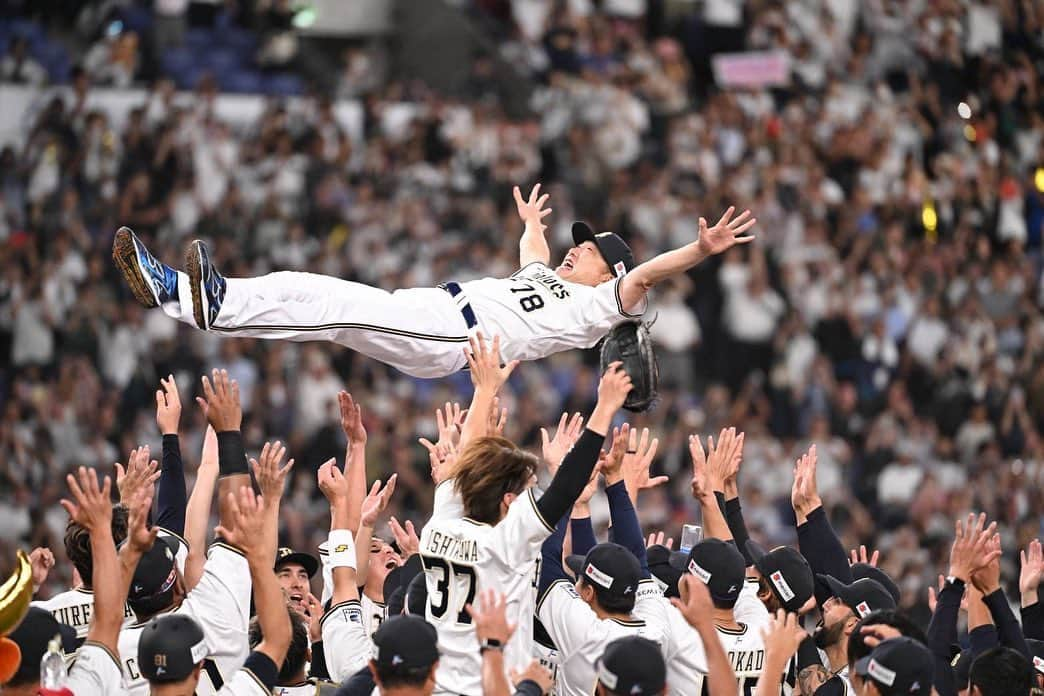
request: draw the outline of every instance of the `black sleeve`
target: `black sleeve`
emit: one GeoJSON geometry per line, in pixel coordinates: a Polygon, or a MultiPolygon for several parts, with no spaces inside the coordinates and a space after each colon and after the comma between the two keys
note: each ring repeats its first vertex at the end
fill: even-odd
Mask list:
{"type": "Polygon", "coordinates": [[[156,524],[180,536],[184,534],[187,500],[184,468],[181,455],[178,434],[163,435],[161,472],[157,487],[157,515],[156,524]]]}
{"type": "Polygon", "coordinates": [[[953,583],[946,583],[938,595],[937,606],[927,630],[928,646],[934,658],[933,685],[939,696],[956,696],[957,692],[956,684],[951,662],[951,646],[957,643],[957,621],[960,604],[964,594],[965,583],[956,579],[953,583]]]}
{"type": "Polygon", "coordinates": [[[268,691],[272,691],[276,684],[279,669],[271,658],[260,652],[254,651],[249,654],[244,664],[242,669],[250,671],[259,682],[264,685],[268,691]]]}
{"type": "Polygon", "coordinates": [[[987,650],[999,645],[999,641],[996,626],[992,624],[987,624],[976,628],[968,632],[969,646],[973,655],[977,656],[987,650]]]}
{"type": "Polygon", "coordinates": [[[242,438],[240,431],[226,431],[217,433],[219,462],[219,477],[240,474],[248,474],[249,470],[242,438]]]}
{"type": "Polygon", "coordinates": [[[1022,620],[1023,634],[1028,639],[1044,640],[1044,605],[1039,601],[1027,607],[1021,608],[1020,612],[1022,620]]]}
{"type": "MultiPolygon", "coordinates": [[[[823,574],[830,575],[845,584],[851,584],[853,580],[848,557],[822,506],[810,512],[805,523],[797,527],[799,550],[808,562],[814,574],[823,574]]],[[[829,597],[826,588],[816,583],[816,600],[821,606],[829,597]]]]}
{"type": "Polygon", "coordinates": [[[539,684],[532,680],[527,679],[516,685],[516,690],[512,696],[543,696],[543,691],[539,684]]]}
{"type": "Polygon", "coordinates": [[[586,428],[573,447],[566,455],[554,478],[547,489],[536,503],[536,507],[543,520],[547,521],[549,527],[555,524],[570,511],[574,503],[589,481],[606,437],[586,428]]]}
{"type": "Polygon", "coordinates": [[[325,658],[324,644],[322,640],[311,644],[311,650],[312,658],[309,667],[309,676],[321,680],[329,680],[330,677],[325,658]]]}
{"type": "Polygon", "coordinates": [[[1028,659],[1032,661],[1032,656],[1021,629],[1002,590],[999,589],[989,595],[984,596],[983,600],[992,615],[1001,645],[1016,650],[1028,659]]]}
{"type": "Polygon", "coordinates": [[[797,672],[799,673],[806,668],[813,665],[822,665],[821,659],[814,638],[811,636],[802,641],[797,652],[797,672]]]}
{"type": "Polygon", "coordinates": [[[335,696],[370,696],[376,686],[373,676],[368,665],[343,681],[335,696]]]}
{"type": "Polygon", "coordinates": [[[730,500],[725,500],[723,505],[721,505],[724,517],[735,542],[745,559],[748,567],[753,566],[753,560],[749,555],[746,548],[746,543],[749,539],[749,535],[745,523],[739,498],[728,499],[730,500]]]}

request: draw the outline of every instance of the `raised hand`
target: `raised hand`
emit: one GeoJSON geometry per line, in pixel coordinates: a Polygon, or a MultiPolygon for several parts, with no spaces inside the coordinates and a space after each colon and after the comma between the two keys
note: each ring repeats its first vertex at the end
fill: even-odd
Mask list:
{"type": "Polygon", "coordinates": [[[229,544],[241,550],[248,559],[257,562],[265,562],[269,566],[274,565],[276,548],[268,549],[264,532],[265,522],[264,498],[255,495],[249,486],[242,486],[238,492],[228,492],[228,505],[229,513],[226,525],[218,525],[215,529],[215,535],[220,537],[229,544]],[[270,555],[271,561],[264,560],[270,555]]]}
{"type": "Polygon", "coordinates": [[[520,671],[513,669],[511,671],[511,682],[516,686],[524,681],[531,681],[537,684],[540,688],[542,694],[548,694],[554,684],[554,679],[552,673],[545,667],[541,664],[539,660],[533,659],[525,670],[520,671]]]}
{"type": "MultiPolygon", "coordinates": [[[[694,499],[703,500],[714,495],[713,489],[707,483],[707,457],[700,439],[699,435],[689,435],[689,449],[693,467],[693,474],[691,482],[691,491],[694,499]]],[[[713,444],[712,438],[708,438],[708,443],[713,444]]]]}
{"type": "Polygon", "coordinates": [[[648,537],[646,543],[646,548],[649,548],[653,546],[664,546],[669,550],[673,549],[674,538],[665,538],[665,533],[661,531],[655,533],[651,533],[648,537]]]}
{"type": "Polygon", "coordinates": [[[518,186],[513,187],[514,197],[520,219],[527,225],[535,226],[539,232],[543,232],[547,227],[541,221],[546,217],[551,214],[552,210],[542,208],[549,198],[549,194],[539,195],[541,184],[537,183],[532,189],[528,200],[524,199],[518,186]]]}
{"type": "Polygon", "coordinates": [[[321,625],[324,612],[322,603],[319,599],[309,592],[303,603],[304,617],[308,621],[309,637],[311,643],[315,643],[322,640],[322,634],[321,625]]]}
{"type": "Polygon", "coordinates": [[[491,640],[497,640],[506,645],[516,629],[516,625],[510,623],[507,618],[505,596],[492,589],[486,589],[479,594],[477,606],[470,604],[464,606],[472,618],[476,634],[480,641],[491,640]]]}
{"type": "Polygon", "coordinates": [[[202,381],[203,397],[197,397],[197,401],[206,414],[209,422],[217,433],[241,430],[242,412],[238,385],[236,381],[229,378],[227,371],[214,369],[212,373],[212,382],[204,375],[202,381]]]}
{"type": "Polygon", "coordinates": [[[37,588],[41,586],[45,583],[51,569],[55,563],[55,559],[53,553],[47,547],[36,547],[29,554],[29,559],[31,567],[33,586],[37,588]]]}
{"type": "Polygon", "coordinates": [[[592,473],[592,475],[584,489],[581,492],[574,504],[573,509],[573,517],[590,517],[589,506],[590,501],[598,490],[598,482],[604,468],[604,458],[600,457],[599,461],[592,473]]]}
{"type": "Polygon", "coordinates": [[[338,394],[338,401],[341,427],[352,446],[361,446],[366,444],[367,434],[362,422],[361,411],[361,406],[356,403],[347,391],[341,390],[338,394]]]}
{"type": "Polygon", "coordinates": [[[798,519],[798,523],[802,523],[809,513],[822,505],[818,492],[816,481],[817,451],[816,446],[813,444],[806,453],[797,461],[794,471],[794,483],[792,489],[792,504],[798,519]]]}
{"type": "Polygon", "coordinates": [[[317,482],[320,489],[332,507],[342,507],[347,505],[349,494],[349,483],[333,457],[322,464],[317,471],[317,482]]]}
{"type": "Polygon", "coordinates": [[[809,636],[800,623],[798,615],[794,613],[788,613],[782,609],[778,609],[774,617],[770,616],[768,623],[760,630],[766,650],[766,662],[772,660],[785,662],[796,653],[801,643],[809,636]]]}
{"type": "Polygon", "coordinates": [[[393,474],[382,489],[380,479],[374,482],[362,505],[361,518],[361,526],[372,529],[375,525],[380,513],[385,510],[395,489],[398,474],[393,474]]]}
{"type": "Polygon", "coordinates": [[[650,432],[648,428],[643,428],[639,438],[637,429],[630,430],[629,443],[622,464],[622,472],[627,490],[634,503],[637,499],[638,492],[642,490],[659,486],[670,481],[667,476],[650,477],[650,467],[655,458],[658,447],[658,439],[654,438],[650,441],[650,432]]]}
{"type": "Polygon", "coordinates": [[[860,563],[873,567],[877,567],[879,559],[879,550],[874,550],[868,557],[868,551],[865,545],[860,545],[858,552],[855,548],[850,550],[850,564],[853,565],[860,563]]]}
{"type": "Polygon", "coordinates": [[[602,403],[614,413],[620,409],[626,400],[628,394],[633,388],[632,381],[629,375],[623,370],[621,361],[615,361],[610,364],[600,380],[598,388],[598,402],[602,403]]]}
{"type": "Polygon", "coordinates": [[[738,244],[745,244],[755,240],[754,234],[744,234],[757,222],[749,210],[745,210],[733,220],[732,216],[735,211],[735,207],[731,205],[713,227],[708,227],[706,220],[702,217],[699,218],[699,237],[697,243],[699,251],[706,256],[720,254],[738,244]]]}
{"type": "Polygon", "coordinates": [[[699,626],[713,625],[713,604],[707,585],[694,576],[686,573],[679,580],[679,592],[680,598],[672,598],[671,603],[678,609],[689,624],[695,628],[699,626]]]}
{"type": "Polygon", "coordinates": [[[996,531],[996,522],[986,526],[986,515],[982,513],[977,517],[970,513],[965,524],[960,518],[955,522],[955,539],[951,548],[950,563],[948,575],[960,579],[966,583],[970,581],[973,573],[991,562],[1000,555],[999,549],[987,549],[996,531]]]}
{"type": "Polygon", "coordinates": [[[994,534],[987,543],[985,549],[985,558],[989,560],[973,572],[971,578],[973,586],[985,597],[1000,589],[1000,558],[1002,554],[1000,534],[994,534]]]}
{"type": "Polygon", "coordinates": [[[624,423],[619,427],[613,429],[613,438],[611,446],[603,465],[603,472],[606,476],[607,484],[611,485],[622,479],[622,467],[629,446],[631,429],[629,423],[624,423]]]}
{"type": "Polygon", "coordinates": [[[547,428],[541,428],[542,446],[542,455],[553,475],[569,450],[579,438],[583,430],[584,419],[578,411],[570,419],[568,413],[563,413],[553,437],[549,437],[547,428]]]}
{"type": "Polygon", "coordinates": [[[165,379],[161,379],[161,389],[156,391],[156,403],[157,407],[156,416],[158,426],[162,435],[177,435],[178,431],[182,407],[176,383],[172,374],[165,379]]]}
{"type": "Polygon", "coordinates": [[[128,505],[138,494],[142,489],[152,486],[161,475],[158,462],[150,459],[150,450],[147,445],[130,451],[126,471],[120,462],[115,464],[117,486],[121,502],[128,505]]]}
{"type": "Polygon", "coordinates": [[[76,475],[68,474],[66,480],[74,501],[62,498],[59,502],[67,512],[71,519],[89,532],[111,528],[112,517],[111,488],[111,479],[107,475],[99,487],[97,475],[93,469],[78,467],[76,475]]]}
{"type": "Polygon", "coordinates": [[[451,443],[455,444],[459,441],[461,430],[467,410],[462,408],[458,402],[446,402],[444,409],[436,409],[436,419],[438,434],[438,443],[451,443]]]}
{"type": "Polygon", "coordinates": [[[1039,539],[1034,539],[1025,550],[1020,552],[1021,566],[1019,580],[1019,586],[1021,597],[1021,606],[1026,607],[1035,604],[1038,600],[1039,585],[1044,574],[1044,553],[1039,539]]]}
{"type": "Polygon", "coordinates": [[[713,491],[724,492],[724,486],[737,451],[741,451],[742,445],[742,434],[738,435],[734,427],[721,429],[716,446],[712,439],[708,437],[708,445],[706,462],[707,466],[706,470],[707,484],[713,491]]]}
{"type": "Polygon", "coordinates": [[[483,336],[481,332],[476,332],[469,340],[470,350],[465,350],[465,354],[469,367],[471,379],[476,391],[498,392],[518,364],[519,360],[513,360],[502,366],[500,356],[500,341],[499,336],[494,336],[491,345],[487,346],[483,336]]]}
{"type": "MultiPolygon", "coordinates": [[[[930,586],[928,588],[928,606],[932,614],[934,614],[937,606],[938,596],[938,592],[941,592],[946,583],[946,579],[941,573],[938,577],[937,586],[938,590],[930,586]]],[[[961,611],[967,612],[968,608],[968,597],[966,589],[961,601],[960,608],[961,611]]]]}
{"type": "Polygon", "coordinates": [[[413,555],[419,552],[420,541],[412,522],[407,520],[404,527],[393,515],[389,521],[389,526],[399,550],[400,555],[404,560],[413,555]]]}
{"type": "Polygon", "coordinates": [[[456,444],[450,441],[433,444],[425,438],[419,438],[420,444],[426,448],[429,454],[431,476],[434,484],[439,485],[444,479],[444,472],[454,470],[458,453],[456,444]]]}
{"type": "Polygon", "coordinates": [[[251,459],[250,463],[259,487],[261,494],[269,504],[279,500],[282,495],[285,479],[295,463],[295,459],[290,459],[285,466],[280,467],[281,462],[287,451],[278,439],[275,443],[265,442],[259,460],[251,459]]]}
{"type": "Polygon", "coordinates": [[[127,542],[132,551],[138,554],[142,554],[151,549],[159,531],[157,527],[148,528],[148,515],[152,505],[154,490],[151,486],[139,491],[135,497],[128,506],[128,519],[127,542]]]}
{"type": "Polygon", "coordinates": [[[874,648],[881,643],[891,639],[901,637],[902,633],[895,627],[883,624],[864,625],[861,629],[864,643],[871,648],[874,648]]]}
{"type": "Polygon", "coordinates": [[[499,397],[493,398],[493,404],[490,410],[487,431],[488,436],[502,437],[507,423],[508,412],[507,408],[501,408],[499,397]]]}

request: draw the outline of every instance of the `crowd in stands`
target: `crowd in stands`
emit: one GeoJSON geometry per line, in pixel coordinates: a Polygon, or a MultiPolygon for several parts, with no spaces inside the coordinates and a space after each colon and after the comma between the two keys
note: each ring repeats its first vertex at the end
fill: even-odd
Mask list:
{"type": "MultiPolygon", "coordinates": [[[[902,590],[902,608],[927,616],[927,590],[946,563],[954,517],[981,509],[1000,524],[1006,586],[1015,588],[1017,551],[1041,534],[1044,499],[1044,334],[1040,254],[1044,201],[1044,101],[1041,85],[1043,9],[1034,1],[1002,0],[985,9],[966,2],[710,2],[678,18],[670,1],[654,19],[642,2],[515,2],[483,7],[507,22],[504,52],[536,86],[530,118],[509,120],[478,71],[468,100],[450,100],[413,83],[373,81],[364,69],[346,70],[344,94],[360,100],[364,115],[361,138],[353,138],[324,95],[271,103],[249,128],[234,130],[211,111],[221,74],[186,93],[160,77],[116,129],[112,115],[91,107],[96,71],[116,71],[120,52],[84,61],[70,84],[43,90],[20,142],[0,143],[0,477],[0,557],[21,545],[63,547],[65,475],[75,465],[108,465],[142,443],[161,450],[152,419],[157,379],[173,373],[188,404],[203,371],[225,367],[241,386],[246,450],[279,437],[296,459],[279,530],[285,545],[310,549],[325,537],[326,504],[313,483],[315,467],[345,449],[334,403],[345,384],[364,405],[370,479],[399,475],[390,510],[398,519],[426,520],[432,500],[428,455],[416,438],[434,436],[432,411],[447,401],[467,401],[468,376],[435,382],[413,380],[328,345],[225,340],[184,328],[131,302],[108,255],[114,229],[129,224],[161,257],[176,258],[189,237],[212,239],[217,261],[229,275],[257,275],[275,269],[313,270],[391,289],[512,273],[517,264],[518,225],[510,187],[539,180],[552,195],[551,242],[563,249],[572,219],[584,219],[626,237],[640,260],[695,238],[698,218],[738,201],[758,214],[758,240],[660,290],[652,304],[664,387],[659,407],[630,421],[660,438],[654,473],[671,477],[667,485],[645,492],[638,510],[644,527],[674,535],[699,511],[690,496],[688,436],[737,424],[746,434],[740,489],[751,534],[769,545],[795,541],[790,495],[794,462],[815,443],[823,504],[847,548],[863,543],[883,551],[881,564],[902,590]],[[711,86],[707,36],[729,48],[786,49],[794,56],[789,87],[719,91],[711,86]],[[977,31],[995,22],[996,44],[983,46],[977,31]]],[[[510,440],[538,452],[541,431],[564,412],[589,412],[596,399],[596,355],[573,353],[519,367],[501,395],[510,440]]],[[[191,486],[206,419],[189,406],[181,430],[191,486]]],[[[43,82],[14,39],[0,68],[3,79],[43,82]]],[[[595,525],[608,522],[607,504],[593,500],[595,525]]]]}

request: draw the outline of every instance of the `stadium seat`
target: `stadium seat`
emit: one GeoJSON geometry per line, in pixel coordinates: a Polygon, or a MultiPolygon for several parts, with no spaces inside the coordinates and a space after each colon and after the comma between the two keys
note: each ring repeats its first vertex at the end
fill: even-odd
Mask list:
{"type": "Polygon", "coordinates": [[[265,93],[275,96],[295,96],[300,95],[303,91],[303,87],[302,80],[296,75],[288,73],[277,73],[267,78],[265,82],[265,93]]]}
{"type": "Polygon", "coordinates": [[[262,91],[262,79],[256,72],[244,70],[236,70],[218,75],[218,80],[222,89],[226,91],[238,93],[257,93],[262,91]]]}

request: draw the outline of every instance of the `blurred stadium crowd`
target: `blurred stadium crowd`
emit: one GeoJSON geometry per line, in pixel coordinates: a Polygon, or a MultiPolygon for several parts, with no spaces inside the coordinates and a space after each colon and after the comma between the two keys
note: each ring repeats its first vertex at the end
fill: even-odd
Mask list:
{"type": "MultiPolygon", "coordinates": [[[[112,233],[121,223],[133,227],[162,259],[175,259],[192,236],[212,239],[216,262],[230,275],[257,275],[276,269],[312,270],[393,289],[513,272],[520,230],[509,188],[541,181],[551,194],[551,245],[565,248],[572,219],[586,219],[627,238],[640,260],[695,238],[698,219],[734,203],[756,212],[758,241],[713,261],[658,292],[653,307],[664,390],[657,410],[631,421],[661,437],[656,473],[678,476],[640,502],[643,527],[675,534],[697,509],[688,495],[686,435],[737,423],[747,432],[741,491],[752,535],[769,543],[793,541],[789,493],[794,461],[813,441],[819,446],[819,490],[844,541],[883,549],[883,567],[900,583],[908,610],[920,612],[948,550],[951,519],[982,509],[1005,530],[1005,558],[1044,530],[1044,331],[1041,244],[1044,216],[1044,8],[1031,0],[993,1],[1001,48],[977,47],[974,4],[967,2],[775,1],[483,0],[472,7],[500,28],[503,54],[535,85],[529,118],[508,118],[483,60],[476,61],[467,98],[447,98],[418,84],[382,78],[380,51],[350,50],[336,95],[361,100],[364,137],[354,140],[335,117],[326,94],[270,100],[257,122],[237,130],[213,114],[213,97],[230,83],[219,67],[183,74],[154,39],[141,46],[125,29],[69,62],[68,84],[43,86],[62,72],[32,52],[49,39],[32,20],[4,20],[0,80],[41,85],[39,103],[21,142],[0,145],[0,558],[22,544],[60,549],[66,516],[57,504],[70,466],[120,461],[135,444],[160,442],[152,424],[158,378],[172,372],[187,395],[210,367],[225,367],[241,386],[248,451],[269,437],[287,440],[299,474],[282,513],[286,545],[314,549],[327,510],[311,483],[318,464],[344,451],[335,396],[345,383],[364,407],[372,478],[400,473],[394,514],[422,520],[431,497],[427,454],[415,437],[434,434],[433,410],[447,400],[466,401],[468,376],[435,382],[411,379],[333,346],[219,339],[143,310],[130,299],[109,256],[112,233]],[[757,90],[715,89],[711,51],[782,48],[792,56],[790,86],[757,90]],[[120,130],[90,104],[95,85],[137,85],[150,89],[120,130]]],[[[506,390],[510,439],[537,448],[550,414],[591,410],[596,390],[595,356],[579,352],[521,366],[506,390]]],[[[191,471],[206,422],[196,413],[182,425],[183,450],[191,471]]],[[[269,35],[246,24],[235,29],[261,48],[269,35]]],[[[186,40],[175,26],[164,40],[181,52],[186,40]]]]}

